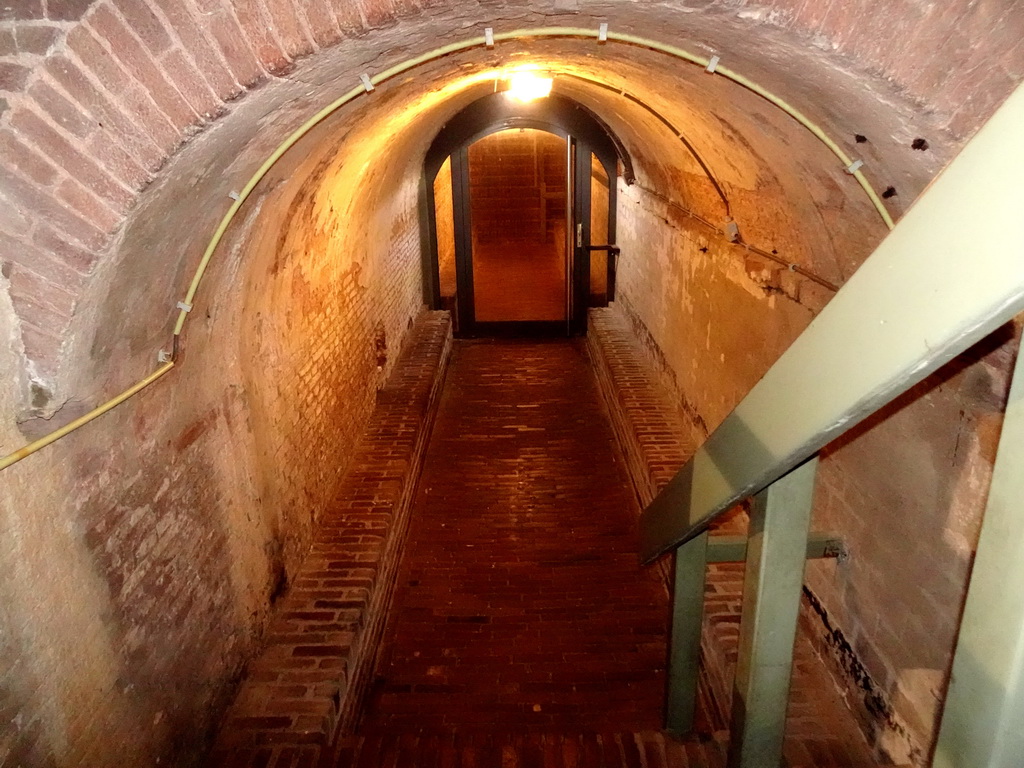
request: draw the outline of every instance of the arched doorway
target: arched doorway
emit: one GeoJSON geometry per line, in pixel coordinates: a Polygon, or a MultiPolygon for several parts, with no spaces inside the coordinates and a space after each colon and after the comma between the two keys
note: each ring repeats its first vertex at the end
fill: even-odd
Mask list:
{"type": "Polygon", "coordinates": [[[538,334],[578,335],[586,332],[587,306],[604,305],[614,297],[616,181],[621,160],[626,181],[632,181],[631,165],[620,144],[601,122],[577,103],[555,95],[531,104],[517,102],[498,92],[471,104],[448,123],[428,150],[424,180],[429,262],[426,266],[432,307],[452,310],[459,336],[538,334]]]}

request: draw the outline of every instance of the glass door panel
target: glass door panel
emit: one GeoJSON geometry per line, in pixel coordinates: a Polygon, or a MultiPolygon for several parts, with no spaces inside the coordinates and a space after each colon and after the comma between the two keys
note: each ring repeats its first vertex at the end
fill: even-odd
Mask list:
{"type": "MultiPolygon", "coordinates": [[[[591,154],[591,159],[589,180],[590,186],[590,242],[594,245],[602,245],[609,244],[609,181],[608,176],[602,164],[595,155],[591,154]]],[[[590,255],[589,306],[607,306],[609,299],[608,275],[610,254],[605,250],[593,250],[590,255]]]]}
{"type": "Polygon", "coordinates": [[[455,234],[451,161],[450,157],[445,160],[434,181],[433,188],[437,245],[439,290],[441,301],[441,308],[450,311],[456,316],[456,295],[457,277],[455,251],[455,234]]]}
{"type": "Polygon", "coordinates": [[[477,323],[510,322],[564,321],[566,317],[565,239],[566,195],[565,140],[545,131],[514,129],[494,133],[472,144],[469,149],[469,184],[472,266],[475,319],[477,323]]]}

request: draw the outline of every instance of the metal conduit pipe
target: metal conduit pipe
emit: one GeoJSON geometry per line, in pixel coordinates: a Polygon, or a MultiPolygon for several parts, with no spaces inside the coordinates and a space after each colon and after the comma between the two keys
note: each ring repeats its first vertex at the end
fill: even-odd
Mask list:
{"type": "MultiPolygon", "coordinates": [[[[804,277],[833,292],[839,291],[840,286],[795,263],[788,261],[776,253],[770,252],[744,241],[741,236],[738,241],[730,242],[734,245],[756,254],[774,262],[804,277]]],[[[668,197],[652,189],[639,185],[640,189],[670,207],[693,219],[714,233],[729,241],[729,236],[727,232],[721,229],[695,212],[672,200],[668,197]]]]}
{"type": "Polygon", "coordinates": [[[731,207],[728,199],[714,174],[695,147],[682,132],[678,129],[662,114],[639,98],[628,92],[594,79],[571,73],[567,73],[566,77],[584,82],[618,94],[624,98],[646,110],[678,138],[700,167],[714,188],[724,207],[726,217],[731,217],[731,207]]]}
{"type": "MultiPolygon", "coordinates": [[[[258,184],[284,154],[319,123],[345,105],[372,90],[364,84],[350,90],[315,114],[283,141],[249,179],[225,214],[210,240],[193,276],[184,300],[174,328],[170,360],[166,360],[166,353],[160,352],[161,366],[155,372],[105,403],[72,422],[0,459],[0,472],[101,416],[159,379],[173,367],[180,337],[188,314],[213,255],[237,213],[258,184]]],[[[576,27],[540,27],[493,33],[493,43],[523,39],[548,38],[579,38],[621,43],[649,49],[707,68],[711,63],[710,59],[658,41],[634,35],[576,27]]],[[[715,66],[714,73],[727,78],[762,97],[791,116],[827,146],[862,187],[888,228],[892,229],[894,222],[878,195],[859,168],[823,130],[787,102],[751,80],[724,66],[715,66]]],[[[432,50],[404,61],[368,78],[370,86],[375,86],[421,65],[471,48],[488,46],[487,36],[476,36],[432,50]]]]}

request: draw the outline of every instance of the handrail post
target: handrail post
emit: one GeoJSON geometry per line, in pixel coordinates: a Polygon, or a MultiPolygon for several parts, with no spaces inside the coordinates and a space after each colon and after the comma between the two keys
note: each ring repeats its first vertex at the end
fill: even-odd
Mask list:
{"type": "Polygon", "coordinates": [[[786,712],[788,700],[796,629],[803,579],[817,461],[816,456],[777,480],[755,496],[751,514],[743,594],[739,650],[733,693],[728,768],[777,768],[781,763],[786,712]]]}
{"type": "Polygon", "coordinates": [[[1024,489],[1024,356],[1019,352],[993,471],[992,479],[971,575],[933,762],[934,768],[1013,768],[1020,765],[1024,748],[1024,552],[1024,516],[1021,509],[1024,489]]]}
{"type": "Polygon", "coordinates": [[[683,736],[692,730],[696,705],[699,674],[701,635],[706,575],[708,535],[706,531],[677,547],[674,557],[674,587],[672,605],[672,620],[665,730],[673,736],[683,736]]]}

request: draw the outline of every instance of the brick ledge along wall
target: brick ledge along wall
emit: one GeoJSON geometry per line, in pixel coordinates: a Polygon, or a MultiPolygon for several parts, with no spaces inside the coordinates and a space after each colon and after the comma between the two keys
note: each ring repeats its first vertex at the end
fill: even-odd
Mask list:
{"type": "MultiPolygon", "coordinates": [[[[598,382],[642,509],[651,501],[697,449],[666,386],[660,383],[654,370],[639,350],[631,329],[618,308],[590,310],[590,328],[587,339],[589,352],[598,382]]],[[[736,566],[732,564],[709,565],[709,579],[713,592],[707,596],[702,641],[702,681],[715,725],[721,729],[727,722],[731,685],[730,664],[734,662],[738,626],[731,616],[738,615],[738,596],[735,589],[736,566]],[[725,619],[713,613],[716,605],[725,611],[725,619]],[[727,595],[718,605],[714,595],[723,593],[727,595]]],[[[738,514],[713,526],[712,533],[744,534],[746,528],[744,515],[738,514]]],[[[656,565],[662,572],[668,592],[672,590],[670,558],[661,558],[656,565]]]]}
{"type": "Polygon", "coordinates": [[[383,388],[334,502],[323,514],[309,554],[297,572],[291,589],[276,605],[263,652],[250,664],[234,704],[225,718],[208,766],[313,766],[327,754],[335,736],[351,727],[374,667],[376,653],[390,603],[414,494],[451,348],[451,330],[448,312],[429,312],[418,318],[394,371],[383,388]]]}

